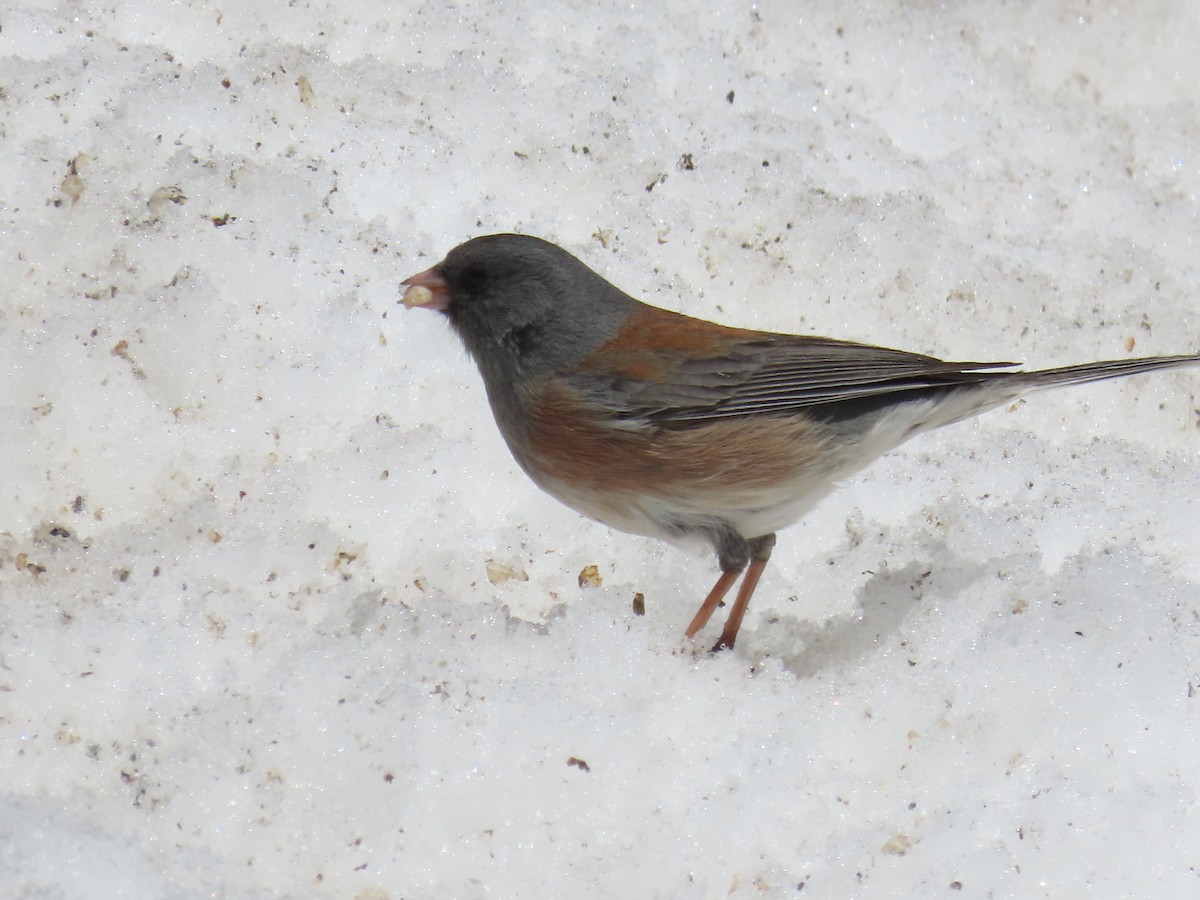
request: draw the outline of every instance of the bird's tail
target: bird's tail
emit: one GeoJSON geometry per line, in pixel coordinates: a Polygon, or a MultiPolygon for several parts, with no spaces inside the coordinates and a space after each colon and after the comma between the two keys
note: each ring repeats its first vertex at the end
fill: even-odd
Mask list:
{"type": "Polygon", "coordinates": [[[1035,371],[1011,373],[1008,377],[1027,390],[1031,390],[1091,382],[1132,375],[1151,371],[1200,365],[1200,354],[1089,362],[1088,363],[1035,371]]]}
{"type": "Polygon", "coordinates": [[[963,369],[956,385],[942,386],[928,384],[913,393],[912,400],[928,402],[923,410],[916,403],[897,421],[908,426],[899,439],[906,439],[913,434],[958,422],[1005,404],[1030,391],[1079,384],[1132,375],[1151,371],[1200,365],[1200,354],[1101,361],[1042,370],[1007,372],[981,372],[963,369]]]}

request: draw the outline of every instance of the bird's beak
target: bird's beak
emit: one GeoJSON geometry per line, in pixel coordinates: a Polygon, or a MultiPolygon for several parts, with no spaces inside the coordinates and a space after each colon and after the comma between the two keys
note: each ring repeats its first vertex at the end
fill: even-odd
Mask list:
{"type": "Polygon", "coordinates": [[[420,307],[445,312],[449,304],[449,292],[448,285],[436,266],[430,269],[413,276],[401,283],[401,287],[406,288],[401,300],[406,308],[420,307]]]}

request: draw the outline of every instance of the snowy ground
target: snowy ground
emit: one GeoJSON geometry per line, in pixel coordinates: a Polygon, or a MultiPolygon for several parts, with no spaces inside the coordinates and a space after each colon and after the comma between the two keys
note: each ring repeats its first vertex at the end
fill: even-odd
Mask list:
{"type": "Polygon", "coordinates": [[[826,334],[961,358],[1017,358],[1039,365],[1200,350],[1200,15],[1192,4],[674,3],[389,4],[18,1],[0,14],[0,894],[15,898],[876,897],[1187,897],[1200,890],[1200,370],[1049,394],[911,443],[850,483],[781,539],[735,653],[710,656],[680,635],[715,573],[715,562],[591,524],[538,493],[515,468],[494,429],[477,374],[439,317],[398,308],[398,283],[473,235],[514,229],[554,239],[645,300],[733,324],[826,334]],[[591,564],[603,586],[577,586],[591,564]]]}

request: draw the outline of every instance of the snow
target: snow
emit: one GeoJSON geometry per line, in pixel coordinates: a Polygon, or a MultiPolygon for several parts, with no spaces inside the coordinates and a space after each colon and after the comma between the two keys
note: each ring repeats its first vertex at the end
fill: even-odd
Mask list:
{"type": "Polygon", "coordinates": [[[824,334],[957,358],[1019,359],[1035,365],[1199,351],[1200,14],[1189,5],[824,3],[468,4],[126,2],[113,7],[20,0],[0,15],[0,810],[0,894],[17,898],[220,897],[1185,897],[1200,887],[1200,370],[1178,371],[1046,394],[911,442],[844,486],[781,538],[734,652],[712,655],[681,633],[716,574],[715,561],[594,525],[537,492],[512,462],[494,428],[477,373],[439,316],[399,306],[399,283],[474,235],[515,229],[559,242],[636,297],[728,324],[824,334]],[[589,564],[603,584],[579,586],[589,564]]]}

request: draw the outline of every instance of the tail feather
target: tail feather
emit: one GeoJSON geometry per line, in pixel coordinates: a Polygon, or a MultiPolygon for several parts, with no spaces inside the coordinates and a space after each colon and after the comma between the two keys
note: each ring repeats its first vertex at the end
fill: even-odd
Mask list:
{"type": "MultiPolygon", "coordinates": [[[[1044,370],[966,374],[958,384],[927,385],[908,391],[913,404],[906,408],[896,402],[902,393],[883,394],[866,399],[871,411],[894,410],[897,424],[889,423],[891,430],[903,426],[903,431],[896,431],[891,447],[916,433],[959,422],[1009,402],[1030,391],[1110,379],[1151,371],[1200,365],[1200,354],[1092,362],[1044,370]]],[[[834,414],[825,416],[827,422],[862,415],[866,410],[864,400],[836,403],[834,414]]]]}
{"type": "Polygon", "coordinates": [[[1010,373],[1007,377],[1021,384],[1027,389],[1037,389],[1085,383],[1126,376],[1151,371],[1200,365],[1200,354],[1101,361],[1042,370],[1010,373]]]}

